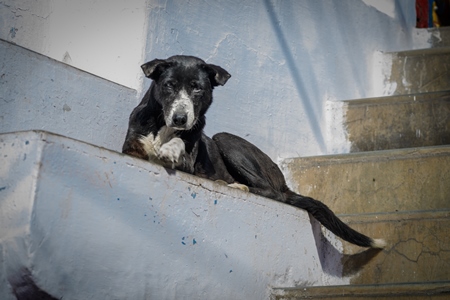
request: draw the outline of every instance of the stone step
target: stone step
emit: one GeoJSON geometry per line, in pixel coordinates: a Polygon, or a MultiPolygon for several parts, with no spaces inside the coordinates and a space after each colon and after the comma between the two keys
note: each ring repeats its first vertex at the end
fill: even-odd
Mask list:
{"type": "Polygon", "coordinates": [[[347,243],[343,243],[342,270],[342,277],[349,277],[352,284],[377,284],[407,282],[423,282],[444,281],[450,279],[450,210],[411,212],[378,214],[344,215],[339,216],[353,228],[371,236],[376,236],[384,238],[388,245],[384,250],[379,252],[371,250],[362,251],[347,243]]]}
{"type": "Polygon", "coordinates": [[[431,35],[430,36],[430,41],[429,41],[434,48],[439,47],[450,47],[450,27],[441,27],[439,28],[433,28],[427,29],[431,35]]]}
{"type": "Polygon", "coordinates": [[[390,65],[390,70],[385,70],[386,78],[386,83],[391,85],[395,95],[404,94],[410,94],[448,90],[450,90],[450,47],[439,47],[437,48],[415,50],[390,53],[386,53],[386,59],[393,61],[390,65]]]}
{"type": "Polygon", "coordinates": [[[314,287],[274,289],[272,299],[275,300],[289,300],[312,299],[352,300],[379,299],[393,300],[398,299],[419,300],[446,299],[450,299],[450,281],[444,281],[442,282],[420,283],[390,284],[378,285],[354,285],[336,286],[314,287]]]}
{"type": "Polygon", "coordinates": [[[354,152],[432,146],[450,144],[450,91],[438,92],[365,99],[344,101],[343,110],[343,125],[347,132],[347,139],[351,146],[349,151],[354,152]]]}
{"type": "Polygon", "coordinates": [[[442,146],[400,149],[346,154],[286,159],[280,164],[292,189],[304,195],[308,195],[325,203],[338,214],[350,214],[383,213],[409,211],[421,211],[445,209],[450,209],[450,145],[442,146]]]}

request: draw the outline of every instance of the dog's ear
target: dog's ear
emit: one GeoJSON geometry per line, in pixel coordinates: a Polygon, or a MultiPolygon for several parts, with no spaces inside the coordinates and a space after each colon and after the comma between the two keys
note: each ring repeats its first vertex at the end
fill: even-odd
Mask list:
{"type": "Polygon", "coordinates": [[[210,80],[213,86],[217,86],[219,85],[223,86],[228,80],[231,76],[226,70],[219,66],[211,64],[207,64],[203,66],[207,72],[208,72],[210,80]]]}
{"type": "Polygon", "coordinates": [[[159,77],[164,71],[165,70],[173,64],[164,60],[159,59],[155,59],[142,65],[141,67],[146,77],[151,79],[156,81],[159,77]]]}

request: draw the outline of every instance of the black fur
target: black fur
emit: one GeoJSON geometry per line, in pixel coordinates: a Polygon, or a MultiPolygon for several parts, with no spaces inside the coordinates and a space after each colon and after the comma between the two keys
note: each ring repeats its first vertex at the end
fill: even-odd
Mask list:
{"type": "Polygon", "coordinates": [[[275,163],[264,153],[254,145],[244,139],[228,133],[220,133],[213,136],[228,170],[235,180],[248,186],[250,192],[306,210],[325,227],[336,235],[349,242],[364,247],[383,247],[383,241],[376,241],[354,230],[344,223],[324,204],[317,200],[294,193],[288,187],[281,171],[275,163]]]}
{"type": "Polygon", "coordinates": [[[121,152],[147,160],[151,159],[143,148],[140,138],[152,133],[155,137],[163,126],[168,126],[164,117],[177,97],[180,90],[184,89],[193,103],[194,107],[195,123],[192,128],[176,131],[176,136],[182,139],[185,145],[185,152],[181,158],[182,162],[175,168],[213,181],[220,179],[232,184],[233,180],[228,173],[219,154],[216,146],[212,140],[203,133],[205,122],[205,114],[213,100],[212,93],[214,86],[224,85],[231,76],[227,71],[220,67],[212,64],[208,64],[198,58],[190,56],[174,56],[165,60],[156,59],[141,66],[145,75],[153,81],[141,102],[133,111],[130,116],[128,132],[121,152]]]}

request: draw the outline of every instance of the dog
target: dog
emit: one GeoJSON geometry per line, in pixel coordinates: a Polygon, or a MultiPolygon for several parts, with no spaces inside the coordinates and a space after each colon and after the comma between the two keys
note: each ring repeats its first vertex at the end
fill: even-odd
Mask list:
{"type": "Polygon", "coordinates": [[[215,143],[203,133],[205,122],[205,114],[213,100],[212,93],[214,87],[225,84],[231,76],[227,71],[218,66],[206,63],[201,59],[191,56],[173,56],[165,60],[155,59],[141,66],[145,76],[154,80],[140,103],[132,112],[129,119],[129,125],[122,152],[140,158],[156,162],[166,167],[183,171],[201,177],[231,184],[235,181],[228,172],[225,167],[215,143]]]}
{"type": "Polygon", "coordinates": [[[219,66],[207,63],[200,59],[192,56],[172,56],[165,60],[155,59],[141,66],[145,76],[154,80],[140,103],[131,113],[128,130],[123,147],[123,153],[159,163],[166,167],[179,170],[205,178],[221,182],[250,192],[306,210],[326,228],[344,240],[362,247],[384,248],[386,244],[383,239],[373,239],[354,230],[344,223],[322,202],[296,193],[290,190],[280,169],[270,158],[254,145],[244,139],[228,133],[219,133],[210,138],[203,133],[205,122],[205,114],[212,102],[213,88],[219,85],[223,86],[231,76],[228,72],[219,66]]]}

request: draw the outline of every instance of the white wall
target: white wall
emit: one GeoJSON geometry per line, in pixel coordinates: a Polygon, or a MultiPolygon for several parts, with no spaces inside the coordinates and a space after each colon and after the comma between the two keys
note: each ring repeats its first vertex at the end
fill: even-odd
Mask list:
{"type": "MultiPolygon", "coordinates": [[[[260,147],[275,160],[289,157],[348,152],[348,146],[338,140],[345,134],[335,118],[336,101],[391,94],[390,87],[385,85],[382,70],[386,64],[381,52],[413,49],[417,47],[418,32],[415,28],[415,0],[376,1],[372,0],[314,0],[292,1],[257,0],[203,1],[173,0],[93,1],[45,0],[41,1],[21,0],[5,0],[0,3],[0,37],[118,83],[137,89],[141,95],[142,73],[139,67],[144,61],[179,54],[195,55],[225,68],[233,75],[226,85],[215,90],[215,102],[208,113],[207,133],[211,135],[217,132],[226,131],[243,136],[260,147]]],[[[126,122],[131,110],[122,112],[121,121],[126,122]]],[[[426,35],[419,38],[422,46],[427,46],[426,35]]],[[[146,79],[143,84],[148,87],[150,82],[146,79]]],[[[124,137],[117,137],[118,145],[124,137]]],[[[132,99],[133,106],[140,100],[132,99]]]]}
{"type": "Polygon", "coordinates": [[[127,131],[129,113],[136,104],[136,91],[103,79],[23,48],[0,40],[0,133],[29,130],[33,129],[49,131],[80,140],[113,150],[120,151],[127,131]]]}
{"type": "Polygon", "coordinates": [[[0,38],[17,44],[32,50],[115,82],[135,89],[139,88],[140,68],[145,41],[146,29],[146,9],[145,0],[130,0],[126,1],[110,0],[74,0],[5,0],[0,2],[0,38]]]}
{"type": "Polygon", "coordinates": [[[192,54],[223,67],[231,73],[232,77],[224,87],[218,87],[215,92],[215,102],[208,114],[207,134],[228,130],[245,137],[265,150],[273,159],[347,151],[348,149],[333,148],[331,141],[336,137],[327,128],[331,126],[326,115],[327,101],[343,100],[387,94],[388,90],[374,89],[374,82],[378,82],[381,75],[373,67],[377,51],[394,51],[414,48],[413,36],[415,21],[415,0],[391,1],[361,1],[351,0],[329,1],[306,0],[302,1],[243,0],[219,1],[166,1],[152,0],[150,3],[146,59],[163,58],[176,54],[192,54]]]}

